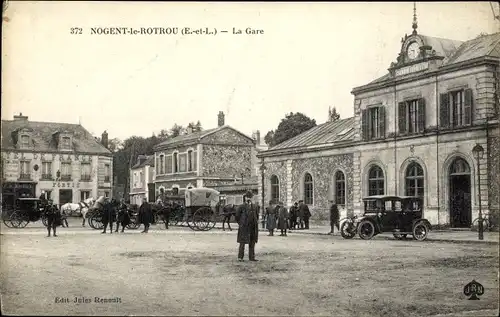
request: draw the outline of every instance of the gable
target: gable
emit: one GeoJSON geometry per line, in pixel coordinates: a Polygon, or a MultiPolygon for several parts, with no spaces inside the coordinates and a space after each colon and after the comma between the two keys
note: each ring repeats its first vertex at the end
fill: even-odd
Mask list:
{"type": "Polygon", "coordinates": [[[248,145],[250,146],[254,144],[254,142],[251,138],[240,132],[230,127],[224,127],[226,128],[216,130],[212,133],[206,135],[202,138],[200,143],[205,144],[229,144],[248,145]]]}

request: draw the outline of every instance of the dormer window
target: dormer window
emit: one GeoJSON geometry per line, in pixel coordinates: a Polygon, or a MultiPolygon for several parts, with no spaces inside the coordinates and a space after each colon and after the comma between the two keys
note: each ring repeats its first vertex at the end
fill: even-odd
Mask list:
{"type": "Polygon", "coordinates": [[[29,148],[30,140],[30,136],[28,135],[21,135],[20,142],[20,147],[23,149],[29,148]]]}
{"type": "Polygon", "coordinates": [[[71,138],[67,136],[63,136],[61,140],[61,149],[71,150],[71,138]]]}

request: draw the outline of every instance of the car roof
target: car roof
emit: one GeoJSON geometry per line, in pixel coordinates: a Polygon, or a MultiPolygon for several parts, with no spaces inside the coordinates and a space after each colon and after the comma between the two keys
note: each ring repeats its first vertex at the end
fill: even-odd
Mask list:
{"type": "Polygon", "coordinates": [[[371,196],[368,196],[363,198],[363,201],[372,200],[399,200],[416,199],[420,199],[420,197],[416,196],[404,196],[386,195],[375,195],[371,196]]]}

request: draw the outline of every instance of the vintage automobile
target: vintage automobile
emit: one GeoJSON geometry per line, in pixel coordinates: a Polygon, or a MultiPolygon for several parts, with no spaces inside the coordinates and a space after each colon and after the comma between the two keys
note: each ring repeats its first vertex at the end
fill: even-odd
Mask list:
{"type": "Polygon", "coordinates": [[[430,222],[422,217],[422,210],[423,202],[421,197],[407,196],[380,196],[370,196],[363,199],[364,205],[364,212],[362,216],[355,216],[346,218],[341,221],[341,234],[344,238],[349,239],[353,238],[357,233],[361,239],[368,240],[376,235],[385,232],[392,232],[396,239],[405,239],[408,235],[412,235],[414,239],[421,241],[425,240],[431,227],[430,222]]]}

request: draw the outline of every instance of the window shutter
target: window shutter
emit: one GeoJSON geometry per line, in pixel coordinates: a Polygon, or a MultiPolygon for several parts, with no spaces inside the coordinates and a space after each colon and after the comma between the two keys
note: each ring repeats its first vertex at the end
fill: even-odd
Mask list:
{"type": "Polygon", "coordinates": [[[440,94],[440,128],[448,128],[449,126],[449,97],[448,93],[443,93],[445,94],[440,94]]]}
{"type": "Polygon", "coordinates": [[[406,103],[404,102],[400,102],[398,105],[398,115],[399,133],[402,135],[406,134],[407,130],[406,129],[406,120],[407,110],[406,103]]]}
{"type": "Polygon", "coordinates": [[[362,127],[362,137],[364,141],[368,140],[368,109],[364,109],[366,110],[362,110],[362,123],[361,121],[362,127]]]}
{"type": "Polygon", "coordinates": [[[197,151],[193,151],[192,154],[192,165],[193,171],[197,171],[197,151]]]}
{"type": "Polygon", "coordinates": [[[425,100],[424,98],[420,98],[418,101],[418,130],[420,133],[424,132],[425,128],[425,100]]]}
{"type": "Polygon", "coordinates": [[[464,91],[465,97],[464,108],[465,120],[465,124],[468,125],[472,124],[472,116],[473,98],[472,89],[465,89],[465,93],[464,91]]]}
{"type": "Polygon", "coordinates": [[[379,121],[380,119],[379,126],[379,134],[381,138],[385,138],[385,107],[381,106],[383,107],[379,107],[379,121]]]}

